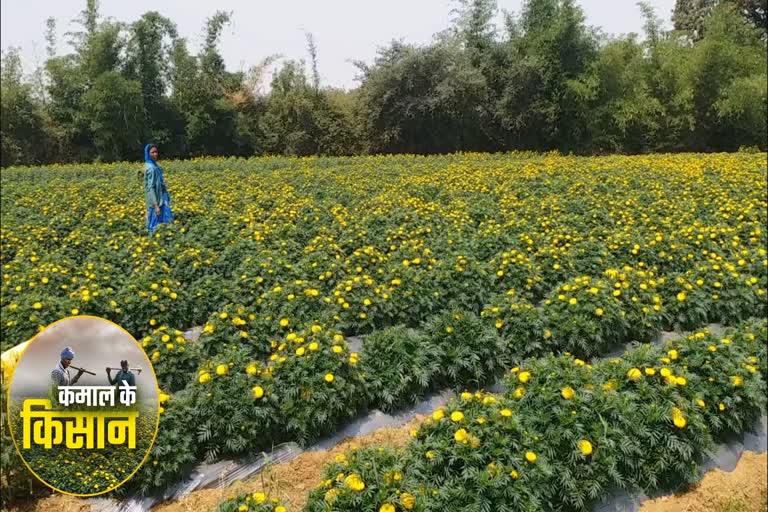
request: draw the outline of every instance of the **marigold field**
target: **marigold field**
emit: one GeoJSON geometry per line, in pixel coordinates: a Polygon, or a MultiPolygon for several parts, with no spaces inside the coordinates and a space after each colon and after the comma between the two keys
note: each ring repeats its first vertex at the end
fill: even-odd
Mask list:
{"type": "MultiPolygon", "coordinates": [[[[146,236],[140,166],[128,163],[3,169],[2,177],[2,349],[18,344],[61,317],[80,314],[103,316],[125,327],[141,341],[168,396],[149,461],[127,485],[135,492],[154,493],[179,480],[194,463],[255,453],[287,440],[306,445],[336,430],[367,409],[396,411],[436,389],[451,387],[461,393],[418,429],[405,449],[362,449],[336,461],[310,496],[306,511],[584,510],[616,489],[670,489],[696,480],[703,457],[722,437],[747,431],[766,408],[767,181],[765,153],[582,157],[515,153],[414,157],[203,159],[162,163],[177,223],[146,236]],[[663,329],[692,332],[664,345],[648,345],[663,329]],[[630,340],[639,342],[618,359],[600,357],[630,340]],[[721,336],[702,329],[710,322],[731,328],[721,336]],[[505,385],[496,395],[482,390],[501,377],[505,385]],[[188,341],[182,332],[199,325],[200,340],[188,341]],[[362,349],[351,350],[348,337],[363,334],[362,349]]],[[[244,496],[220,504],[226,512],[294,510],[278,496],[244,496]]]]}

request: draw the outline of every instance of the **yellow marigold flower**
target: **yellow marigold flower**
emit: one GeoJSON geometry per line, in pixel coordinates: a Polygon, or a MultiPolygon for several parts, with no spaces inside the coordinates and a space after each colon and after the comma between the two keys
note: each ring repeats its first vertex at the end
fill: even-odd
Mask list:
{"type": "Polygon", "coordinates": [[[224,320],[228,317],[228,313],[224,312],[223,312],[219,314],[220,319],[224,320]]]}
{"type": "Polygon", "coordinates": [[[684,386],[687,384],[687,380],[685,377],[679,376],[675,378],[675,383],[680,386],[684,386]]]}
{"type": "Polygon", "coordinates": [[[327,491],[324,496],[324,501],[329,504],[333,504],[337,499],[339,495],[339,491],[338,490],[334,488],[327,491]]]}
{"type": "Polygon", "coordinates": [[[578,443],[578,447],[583,456],[587,456],[591,455],[593,452],[593,446],[590,441],[582,439],[578,443]]]}
{"type": "Polygon", "coordinates": [[[211,377],[209,373],[205,372],[199,376],[199,383],[204,384],[210,381],[211,379],[211,377]]]}
{"type": "Polygon", "coordinates": [[[264,395],[264,391],[262,387],[257,385],[252,388],[252,392],[255,398],[258,399],[262,398],[264,395]]]}
{"type": "Polygon", "coordinates": [[[630,381],[635,382],[639,381],[642,377],[642,375],[641,371],[637,368],[632,368],[627,372],[627,377],[630,381]]]}
{"type": "Polygon", "coordinates": [[[571,298],[569,301],[569,304],[572,305],[576,305],[578,302],[579,301],[575,298],[571,298]]]}
{"type": "Polygon", "coordinates": [[[279,322],[280,326],[285,327],[289,325],[289,320],[286,318],[282,318],[279,322]]]}
{"type": "Polygon", "coordinates": [[[645,368],[645,373],[647,376],[651,376],[655,375],[655,369],[653,368],[645,368]]]}
{"type": "Polygon", "coordinates": [[[676,297],[678,301],[683,302],[681,301],[685,301],[687,296],[686,293],[681,291],[681,292],[678,293],[676,297]]]}
{"type": "Polygon", "coordinates": [[[299,356],[303,356],[305,353],[305,348],[303,347],[299,347],[296,351],[296,355],[299,356]]]}
{"type": "Polygon", "coordinates": [[[678,351],[673,349],[668,351],[668,354],[671,360],[677,360],[678,358],[678,351]]]}
{"type": "Polygon", "coordinates": [[[334,345],[332,351],[333,349],[333,352],[338,354],[343,352],[343,348],[342,347],[338,345],[334,345]]]}
{"type": "Polygon", "coordinates": [[[246,512],[250,509],[249,508],[247,505],[243,504],[241,504],[238,509],[239,512],[246,512]]]}
{"type": "Polygon", "coordinates": [[[430,460],[432,460],[435,456],[434,452],[431,450],[430,450],[425,453],[425,457],[430,460]]]}
{"type": "Polygon", "coordinates": [[[460,395],[463,400],[471,400],[473,396],[472,393],[471,393],[464,391],[466,392],[461,393],[461,395],[460,395]]]}
{"type": "Polygon", "coordinates": [[[519,381],[523,383],[523,384],[527,383],[530,379],[531,375],[529,371],[522,371],[518,376],[519,381]]]}
{"type": "Polygon", "coordinates": [[[380,507],[379,512],[396,512],[394,505],[387,503],[385,503],[380,507]]]}
{"type": "Polygon", "coordinates": [[[286,512],[286,508],[283,505],[279,505],[275,507],[274,512],[286,512]]]}
{"type": "Polygon", "coordinates": [[[543,334],[543,336],[545,339],[549,339],[552,335],[551,331],[547,329],[546,329],[543,334]]]}
{"type": "Polygon", "coordinates": [[[531,451],[527,451],[525,455],[525,459],[530,463],[534,463],[537,459],[537,455],[533,452],[531,451]]]}
{"type": "Polygon", "coordinates": [[[520,386],[521,387],[516,388],[514,392],[514,396],[517,400],[518,399],[522,398],[525,394],[526,391],[524,387],[520,386]]]}
{"type": "Polygon", "coordinates": [[[687,421],[684,416],[682,411],[679,408],[675,407],[672,412],[672,416],[674,425],[679,428],[683,428],[687,425],[687,421]]]}
{"type": "Polygon", "coordinates": [[[79,310],[76,308],[74,308],[71,310],[71,314],[75,316],[79,314],[79,310]]]}
{"type": "Polygon", "coordinates": [[[603,316],[604,312],[604,310],[603,309],[598,307],[598,308],[595,309],[595,314],[598,316],[603,316]]]}
{"type": "Polygon", "coordinates": [[[574,363],[578,366],[585,366],[586,362],[578,358],[574,360],[574,363]]]}
{"type": "Polygon", "coordinates": [[[504,417],[510,417],[512,416],[512,412],[510,409],[506,409],[506,408],[500,411],[501,416],[504,417]]]}
{"type": "Polygon", "coordinates": [[[575,392],[572,387],[568,386],[562,388],[561,393],[562,397],[567,400],[571,400],[575,395],[575,392]]]}
{"type": "Polygon", "coordinates": [[[726,407],[725,404],[721,403],[720,403],[718,407],[720,411],[724,411],[726,407]]]}
{"type": "Polygon", "coordinates": [[[730,379],[732,380],[732,384],[736,387],[742,386],[743,385],[743,381],[742,377],[738,376],[734,376],[730,379]]]}
{"type": "Polygon", "coordinates": [[[708,348],[709,351],[711,352],[715,352],[717,351],[717,347],[714,345],[710,345],[708,348]]]}
{"type": "Polygon", "coordinates": [[[229,371],[229,369],[228,365],[224,364],[219,364],[216,369],[216,373],[217,375],[222,376],[227,375],[229,371]]]}
{"type": "Polygon", "coordinates": [[[464,418],[464,414],[460,411],[454,411],[450,416],[451,421],[455,422],[459,422],[463,420],[464,418]]]}
{"type": "Polygon", "coordinates": [[[411,510],[414,508],[416,500],[415,496],[407,492],[400,494],[400,501],[403,507],[407,510],[411,510]]]}
{"type": "Polygon", "coordinates": [[[432,415],[432,418],[437,421],[437,420],[441,420],[445,415],[444,411],[443,409],[439,409],[435,411],[434,411],[432,415]]]}
{"type": "Polygon", "coordinates": [[[469,435],[467,431],[463,428],[461,428],[454,433],[454,437],[455,441],[462,443],[466,443],[468,439],[469,435]]]}
{"type": "Polygon", "coordinates": [[[517,479],[519,478],[519,474],[518,471],[514,470],[513,469],[510,473],[511,478],[516,480],[517,479]]]}
{"type": "Polygon", "coordinates": [[[660,370],[660,372],[661,376],[667,378],[665,377],[670,377],[672,374],[670,369],[665,367],[660,370]]]}
{"type": "Polygon", "coordinates": [[[365,483],[361,480],[359,476],[355,474],[351,474],[345,478],[345,482],[348,487],[354,491],[359,492],[365,489],[365,483]]]}
{"type": "Polygon", "coordinates": [[[699,407],[704,408],[705,408],[706,404],[705,403],[702,399],[697,399],[697,401],[696,402],[699,407]]]}
{"type": "Polygon", "coordinates": [[[327,373],[324,378],[325,382],[330,383],[332,383],[333,382],[335,377],[334,376],[332,373],[327,373]]]}

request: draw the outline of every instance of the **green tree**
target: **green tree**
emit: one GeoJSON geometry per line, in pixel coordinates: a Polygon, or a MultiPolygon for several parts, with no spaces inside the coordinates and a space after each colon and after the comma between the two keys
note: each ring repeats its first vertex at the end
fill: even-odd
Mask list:
{"type": "Polygon", "coordinates": [[[653,145],[659,129],[658,117],[661,110],[658,100],[652,96],[652,92],[646,81],[647,64],[644,58],[644,47],[633,37],[609,42],[601,48],[597,58],[579,80],[571,84],[572,97],[576,99],[579,109],[590,113],[586,118],[586,130],[583,150],[591,152],[622,152],[637,153],[649,150],[653,145]]]}
{"type": "Polygon", "coordinates": [[[46,161],[47,140],[40,103],[33,97],[31,85],[24,81],[20,56],[17,48],[11,48],[6,52],[2,53],[2,69],[0,76],[0,165],[5,166],[26,163],[38,163],[46,161]]]}
{"type": "Polygon", "coordinates": [[[307,80],[303,63],[288,60],[273,77],[267,108],[261,124],[265,134],[265,150],[270,154],[309,155],[319,153],[318,127],[315,122],[313,97],[315,92],[307,80]]]}
{"type": "Polygon", "coordinates": [[[499,69],[502,76],[494,81],[500,89],[496,91],[496,112],[514,147],[542,150],[556,148],[564,150],[578,146],[585,136],[585,112],[576,108],[571,84],[582,75],[597,54],[597,40],[593,32],[585,26],[583,12],[570,0],[529,0],[524,5],[519,19],[508,23],[508,39],[499,69]]]}
{"type": "Polygon", "coordinates": [[[706,20],[713,12],[716,7],[721,4],[729,4],[733,7],[751,24],[762,32],[763,39],[765,38],[768,30],[767,24],[768,0],[676,0],[672,16],[675,29],[689,32],[694,40],[699,40],[704,37],[706,20]]]}
{"type": "Polygon", "coordinates": [[[138,20],[130,25],[125,60],[125,77],[140,82],[143,108],[143,124],[142,139],[162,144],[166,155],[174,155],[180,152],[180,143],[179,138],[183,136],[183,129],[180,125],[180,119],[174,110],[169,97],[171,66],[171,53],[177,37],[177,31],[174,23],[156,12],[147,12],[138,20]]]}
{"type": "Polygon", "coordinates": [[[369,152],[400,153],[429,153],[487,149],[492,147],[481,126],[481,117],[477,106],[485,97],[485,80],[481,72],[471,64],[467,54],[455,41],[445,40],[426,47],[416,47],[396,42],[381,50],[373,66],[360,66],[363,74],[359,95],[364,123],[365,136],[369,152]]]}
{"type": "Polygon", "coordinates": [[[693,102],[696,119],[696,129],[692,140],[688,141],[688,146],[696,150],[736,149],[741,145],[759,145],[765,148],[766,134],[766,82],[768,78],[766,59],[766,43],[759,32],[730,5],[726,4],[715,9],[704,25],[705,36],[693,49],[688,67],[688,77],[693,95],[693,102]]]}
{"type": "Polygon", "coordinates": [[[127,79],[117,72],[112,71],[101,74],[83,97],[82,108],[93,138],[93,142],[100,156],[106,160],[133,159],[141,147],[143,131],[143,108],[140,82],[127,79]]]}

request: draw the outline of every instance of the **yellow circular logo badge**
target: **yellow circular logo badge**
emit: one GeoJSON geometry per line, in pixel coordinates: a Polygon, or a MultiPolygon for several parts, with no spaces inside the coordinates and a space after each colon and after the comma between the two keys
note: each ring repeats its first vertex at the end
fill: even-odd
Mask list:
{"type": "Polygon", "coordinates": [[[99,317],[80,316],[62,319],[52,324],[35,336],[25,347],[13,372],[7,403],[9,423],[12,439],[23,461],[31,472],[46,485],[62,493],[78,496],[94,496],[114,490],[130,479],[148,457],[158,429],[160,409],[158,384],[151,362],[138,342],[120,326],[99,317]]]}

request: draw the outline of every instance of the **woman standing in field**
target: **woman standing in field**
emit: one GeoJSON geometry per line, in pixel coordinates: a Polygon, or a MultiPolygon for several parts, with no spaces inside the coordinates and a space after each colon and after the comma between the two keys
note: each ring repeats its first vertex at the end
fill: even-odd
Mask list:
{"type": "Polygon", "coordinates": [[[146,215],[146,222],[150,237],[154,232],[159,224],[173,224],[173,215],[170,206],[170,198],[165,184],[162,170],[157,163],[158,155],[158,150],[156,145],[151,143],[146,145],[144,152],[145,157],[144,180],[145,201],[147,210],[146,215]]]}

